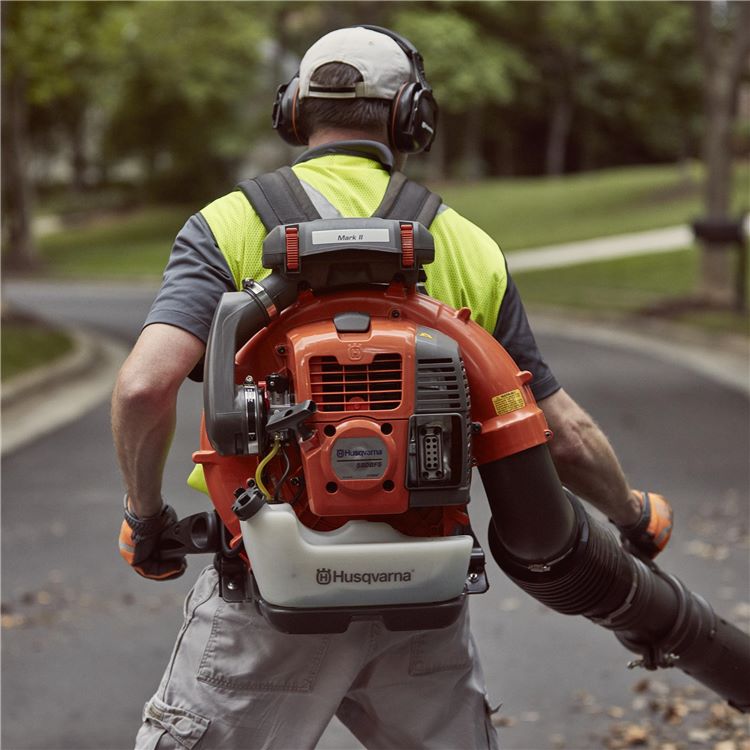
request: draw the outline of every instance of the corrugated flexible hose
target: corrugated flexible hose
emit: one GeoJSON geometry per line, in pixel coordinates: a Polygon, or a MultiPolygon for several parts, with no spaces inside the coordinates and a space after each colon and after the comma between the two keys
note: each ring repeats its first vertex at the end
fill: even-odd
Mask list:
{"type": "Polygon", "coordinates": [[[613,531],[590,516],[579,499],[561,487],[546,446],[540,446],[479,467],[492,512],[488,546],[499,566],[521,588],[542,603],[563,614],[582,615],[611,630],[626,647],[640,655],[646,668],[676,666],[723,697],[734,707],[744,712],[750,711],[750,637],[719,616],[703,598],[689,590],[682,582],[658,568],[653,562],[640,560],[622,548],[613,531]]]}

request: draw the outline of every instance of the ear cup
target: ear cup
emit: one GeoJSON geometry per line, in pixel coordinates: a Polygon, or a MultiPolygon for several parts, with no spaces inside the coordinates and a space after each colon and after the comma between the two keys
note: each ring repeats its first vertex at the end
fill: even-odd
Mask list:
{"type": "Polygon", "coordinates": [[[301,133],[299,126],[299,104],[298,99],[299,79],[297,75],[287,84],[282,84],[277,90],[272,113],[272,125],[284,141],[295,146],[306,145],[307,141],[301,133]]]}
{"type": "Polygon", "coordinates": [[[424,87],[420,81],[403,84],[393,102],[391,111],[390,136],[391,145],[398,151],[404,153],[416,153],[429,150],[436,133],[438,109],[437,104],[430,90],[424,87]]]}

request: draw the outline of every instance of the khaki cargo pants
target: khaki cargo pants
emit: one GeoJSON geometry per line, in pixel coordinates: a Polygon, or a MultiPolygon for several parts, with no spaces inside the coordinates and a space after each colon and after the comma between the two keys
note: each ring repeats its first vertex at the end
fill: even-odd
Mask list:
{"type": "Polygon", "coordinates": [[[217,576],[212,567],[204,570],[185,601],[185,619],[159,689],[144,708],[143,723],[136,740],[136,750],[261,750],[298,750],[314,748],[334,713],[368,749],[419,750],[430,748],[445,750],[497,749],[497,738],[490,719],[483,678],[468,621],[468,607],[452,627],[431,631],[389,632],[375,622],[354,622],[344,635],[286,635],[273,630],[250,604],[227,604],[219,597],[217,576]]]}

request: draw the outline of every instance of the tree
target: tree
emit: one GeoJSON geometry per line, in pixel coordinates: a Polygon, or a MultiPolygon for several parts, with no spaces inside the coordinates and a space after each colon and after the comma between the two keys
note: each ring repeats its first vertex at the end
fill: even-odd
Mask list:
{"type": "Polygon", "coordinates": [[[64,139],[71,166],[73,188],[81,190],[85,186],[87,125],[86,119],[92,103],[106,87],[103,80],[112,68],[106,64],[111,46],[105,27],[116,4],[75,2],[16,2],[2,4],[2,20],[3,160],[5,171],[2,187],[3,207],[4,261],[9,268],[32,269],[37,261],[31,230],[31,216],[34,192],[29,169],[30,144],[39,133],[37,119],[43,120],[42,137],[33,147],[47,146],[54,142],[54,134],[58,134],[64,139]]]}
{"type": "MultiPolygon", "coordinates": [[[[705,76],[704,83],[704,118],[703,159],[706,171],[704,194],[704,203],[708,220],[730,220],[732,175],[732,131],[736,116],[739,87],[742,77],[750,74],[750,4],[738,2],[714,3],[703,2],[693,5],[705,76]]],[[[702,296],[706,302],[727,305],[734,300],[736,285],[730,250],[722,243],[708,239],[704,241],[701,264],[702,296]]]]}
{"type": "MultiPolygon", "coordinates": [[[[528,74],[528,64],[519,52],[501,39],[485,33],[480,23],[460,3],[456,5],[442,4],[431,4],[428,14],[423,8],[415,9],[412,4],[397,10],[391,18],[392,26],[412,41],[425,59],[426,72],[440,106],[442,133],[435,142],[441,157],[440,171],[443,175],[448,171],[446,145],[450,145],[444,126],[451,115],[460,121],[460,126],[456,128],[459,144],[453,151],[463,164],[463,176],[478,177],[485,173],[481,144],[486,123],[485,114],[488,106],[508,103],[517,95],[516,82],[528,74]]],[[[498,3],[489,3],[491,10],[496,10],[498,3]]]]}
{"type": "Polygon", "coordinates": [[[246,155],[253,135],[268,116],[271,104],[264,47],[268,37],[269,15],[275,9],[272,3],[137,3],[119,9],[126,16],[120,41],[120,90],[105,132],[104,158],[113,161],[131,158],[144,168],[146,197],[176,200],[210,197],[218,189],[230,188],[237,162],[246,155]]]}

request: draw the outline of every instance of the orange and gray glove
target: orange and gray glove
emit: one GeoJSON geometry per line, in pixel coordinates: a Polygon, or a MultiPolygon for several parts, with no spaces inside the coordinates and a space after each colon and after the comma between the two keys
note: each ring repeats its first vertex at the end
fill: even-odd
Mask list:
{"type": "Polygon", "coordinates": [[[158,515],[146,518],[139,518],[130,511],[126,496],[125,503],[124,517],[119,536],[119,548],[121,556],[140,576],[155,580],[168,580],[176,578],[183,574],[187,566],[184,556],[164,559],[160,557],[157,549],[159,538],[164,529],[177,522],[177,514],[171,506],[165,504],[158,515]]]}
{"type": "Polygon", "coordinates": [[[634,495],[639,499],[641,507],[641,517],[636,523],[629,525],[618,525],[623,541],[637,553],[649,559],[655,558],[666,546],[671,536],[673,521],[673,511],[668,501],[659,494],[633,490],[634,495]]]}

